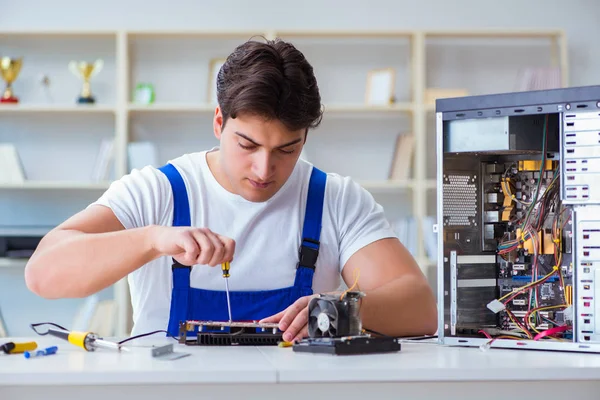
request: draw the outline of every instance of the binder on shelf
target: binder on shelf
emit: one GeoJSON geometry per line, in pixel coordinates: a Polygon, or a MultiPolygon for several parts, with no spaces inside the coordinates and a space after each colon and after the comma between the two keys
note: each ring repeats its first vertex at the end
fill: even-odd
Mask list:
{"type": "Polygon", "coordinates": [[[92,174],[92,182],[101,182],[109,180],[109,177],[111,169],[111,163],[114,158],[114,139],[110,138],[107,138],[102,140],[94,168],[92,174]]]}
{"type": "Polygon", "coordinates": [[[26,179],[22,163],[15,146],[10,143],[0,143],[0,184],[17,184],[24,183],[25,179],[26,179]]]}
{"type": "Polygon", "coordinates": [[[411,173],[412,159],[414,151],[414,136],[411,132],[406,134],[400,134],[397,139],[392,160],[389,178],[391,180],[406,180],[410,179],[411,173]]]}

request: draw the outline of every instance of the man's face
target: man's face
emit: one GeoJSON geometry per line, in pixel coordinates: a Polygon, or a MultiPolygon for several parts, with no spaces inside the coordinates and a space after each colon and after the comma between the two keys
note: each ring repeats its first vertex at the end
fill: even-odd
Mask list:
{"type": "Polygon", "coordinates": [[[230,187],[225,188],[249,201],[256,202],[262,202],[271,198],[286,182],[293,170],[302,150],[305,138],[305,130],[290,131],[278,120],[271,121],[259,116],[247,115],[238,116],[235,120],[230,117],[222,130],[223,117],[218,107],[214,119],[214,127],[215,135],[220,141],[219,167],[230,187]]]}

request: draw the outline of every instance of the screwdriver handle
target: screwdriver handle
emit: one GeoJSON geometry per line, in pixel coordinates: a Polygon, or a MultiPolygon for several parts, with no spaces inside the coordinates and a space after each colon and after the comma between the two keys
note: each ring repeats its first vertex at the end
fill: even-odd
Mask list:
{"type": "Polygon", "coordinates": [[[230,274],[229,272],[230,268],[230,264],[229,262],[225,262],[221,264],[221,267],[224,279],[225,278],[229,278],[230,274]]]}
{"type": "Polygon", "coordinates": [[[32,351],[37,349],[37,342],[22,342],[20,343],[10,342],[0,346],[0,351],[4,351],[6,354],[10,354],[23,353],[27,351],[32,351]]]}

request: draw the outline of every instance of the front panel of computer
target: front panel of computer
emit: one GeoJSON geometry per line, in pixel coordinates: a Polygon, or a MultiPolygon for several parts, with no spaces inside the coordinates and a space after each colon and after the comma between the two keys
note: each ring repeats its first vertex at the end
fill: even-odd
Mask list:
{"type": "Polygon", "coordinates": [[[513,348],[600,352],[600,270],[600,107],[587,97],[579,101],[573,92],[564,92],[566,101],[522,105],[526,98],[516,93],[513,107],[504,99],[502,106],[468,110],[437,112],[438,158],[438,269],[439,335],[444,345],[479,345],[513,348]]]}

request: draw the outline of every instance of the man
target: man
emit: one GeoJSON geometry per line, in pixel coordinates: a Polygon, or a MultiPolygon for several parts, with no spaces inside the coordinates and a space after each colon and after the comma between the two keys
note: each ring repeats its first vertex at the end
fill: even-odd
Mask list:
{"type": "Polygon", "coordinates": [[[307,306],[311,296],[338,289],[341,277],[351,286],[358,275],[357,287],[367,295],[362,300],[360,314],[364,328],[390,335],[430,334],[436,332],[436,306],[431,290],[412,256],[396,238],[381,208],[369,193],[347,177],[324,173],[299,157],[310,129],[318,126],[322,117],[320,93],[311,65],[293,45],[280,41],[249,41],[235,49],[217,75],[218,104],[213,119],[214,134],[221,144],[216,149],[183,155],[158,169],[149,166],[118,179],[96,202],[46,234],[25,269],[28,288],[44,298],[79,297],[91,295],[128,276],[133,307],[134,335],[164,328],[176,336],[179,320],[228,320],[221,268],[212,268],[230,260],[231,309],[233,320],[260,320],[278,323],[287,342],[307,336],[307,306]]]}

